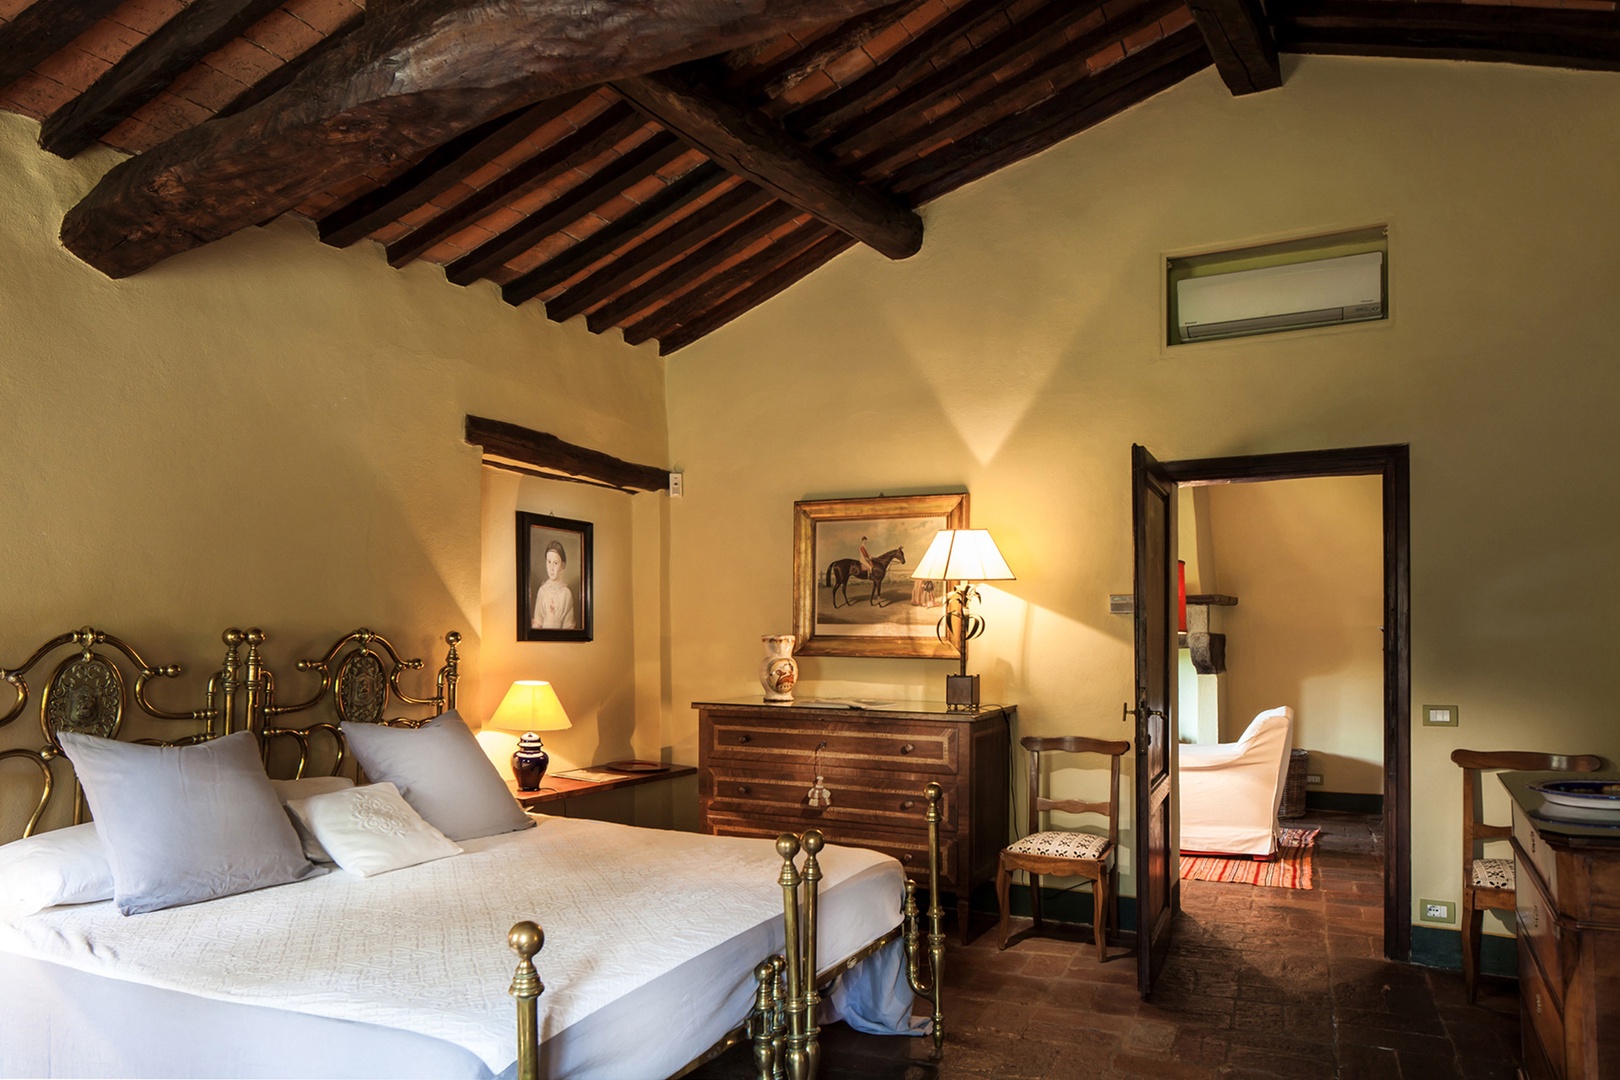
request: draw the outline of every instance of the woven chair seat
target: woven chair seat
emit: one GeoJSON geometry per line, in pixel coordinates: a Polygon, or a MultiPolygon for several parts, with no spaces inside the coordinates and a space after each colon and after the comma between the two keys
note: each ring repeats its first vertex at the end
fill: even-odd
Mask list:
{"type": "Polygon", "coordinates": [[[1099,858],[1109,846],[1108,838],[1083,832],[1063,831],[1042,831],[1020,839],[1006,849],[1012,853],[1072,859],[1091,860],[1099,858]]]}
{"type": "Polygon", "coordinates": [[[1516,889],[1516,880],[1514,864],[1511,859],[1492,859],[1480,858],[1472,861],[1471,884],[1475,887],[1509,890],[1516,889]]]}

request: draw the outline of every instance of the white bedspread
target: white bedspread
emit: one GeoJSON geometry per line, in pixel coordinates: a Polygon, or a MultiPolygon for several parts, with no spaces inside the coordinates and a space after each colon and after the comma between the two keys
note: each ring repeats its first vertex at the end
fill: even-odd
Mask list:
{"type": "MultiPolygon", "coordinates": [[[[338,872],[308,881],[145,915],[121,917],[109,902],[54,910],[0,924],[0,948],[105,976],[209,997],[418,1032],[464,1046],[499,1074],[515,1058],[514,1009],[506,990],[516,958],[504,945],[507,930],[519,919],[535,919],[547,934],[536,965],[546,988],[540,1000],[541,1038],[549,1039],[613,1002],[747,930],[775,925],[771,948],[780,948],[781,889],[774,884],[780,863],[771,841],[721,838],[543,817],[533,830],[467,842],[463,855],[363,880],[338,872]]],[[[873,852],[829,846],[822,856],[824,908],[820,950],[825,966],[895,926],[902,878],[897,862],[873,852]],[[886,902],[872,904],[869,886],[845,889],[860,904],[836,904],[839,885],[878,882],[886,902]]]]}

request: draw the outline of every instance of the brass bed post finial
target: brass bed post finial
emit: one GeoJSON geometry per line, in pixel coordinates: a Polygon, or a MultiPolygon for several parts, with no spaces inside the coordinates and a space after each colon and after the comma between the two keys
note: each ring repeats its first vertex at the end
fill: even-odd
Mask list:
{"type": "Polygon", "coordinates": [[[260,649],[266,640],[266,634],[258,627],[250,627],[242,634],[248,649],[244,666],[244,679],[246,700],[245,711],[245,723],[247,728],[260,738],[261,743],[265,743],[266,711],[269,697],[268,688],[268,676],[260,649]]]}
{"type": "Polygon", "coordinates": [[[232,734],[235,730],[236,704],[239,688],[238,674],[240,649],[245,640],[244,631],[232,626],[222,633],[222,640],[228,649],[218,675],[221,695],[217,708],[213,695],[213,682],[211,678],[207,703],[208,716],[205,730],[209,737],[232,734]],[[222,730],[217,730],[216,721],[223,720],[222,730]]]}
{"type": "Polygon", "coordinates": [[[908,981],[915,994],[929,998],[932,1004],[932,1034],[936,1057],[943,1051],[942,974],[944,953],[943,912],[939,897],[939,865],[940,855],[939,830],[942,814],[943,790],[939,784],[931,782],[925,788],[926,810],[929,844],[929,902],[928,915],[930,927],[928,938],[929,972],[926,980],[921,977],[921,953],[914,882],[907,880],[904,919],[906,928],[904,937],[908,981]]]}
{"type": "Polygon", "coordinates": [[[820,998],[817,988],[818,971],[817,942],[819,883],[822,873],[817,856],[825,845],[825,838],[819,830],[811,829],[803,834],[801,842],[806,856],[802,877],[804,888],[804,908],[802,950],[805,1032],[804,1052],[805,1064],[804,1075],[812,1080],[818,1075],[820,1054],[817,1009],[820,998]]]}
{"type": "Polygon", "coordinates": [[[785,1062],[790,1080],[807,1080],[804,975],[798,889],[801,877],[793,860],[800,850],[800,838],[790,833],[780,835],[776,842],[776,851],[784,859],[779,882],[783,892],[784,928],[784,955],[786,967],[786,1008],[788,1030],[785,1046],[785,1062]]]}
{"type": "Polygon", "coordinates": [[[462,635],[456,631],[446,632],[444,640],[449,645],[445,663],[441,671],[441,694],[443,698],[441,712],[457,709],[456,699],[459,661],[458,647],[462,635]]]}
{"type": "Polygon", "coordinates": [[[544,945],[544,931],[533,921],[522,921],[512,927],[508,936],[508,944],[520,957],[509,992],[517,1000],[517,1080],[539,1080],[538,1047],[537,999],[545,989],[533,964],[533,958],[544,945]]]}
{"type": "Polygon", "coordinates": [[[779,1073],[781,1065],[778,1055],[778,1041],[780,1025],[778,986],[783,970],[782,957],[772,956],[759,963],[754,970],[754,976],[758,985],[754,1012],[748,1020],[749,1033],[754,1043],[753,1051],[757,1080],[772,1080],[779,1073]]]}

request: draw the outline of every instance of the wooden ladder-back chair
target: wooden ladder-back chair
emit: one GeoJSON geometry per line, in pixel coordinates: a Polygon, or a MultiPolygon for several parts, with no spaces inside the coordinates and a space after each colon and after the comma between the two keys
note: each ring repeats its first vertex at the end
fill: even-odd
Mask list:
{"type": "Polygon", "coordinates": [[[1482,773],[1489,770],[1591,772],[1602,768],[1602,758],[1591,755],[1567,755],[1514,751],[1482,751],[1458,749],[1451,754],[1452,761],[1463,768],[1463,900],[1461,924],[1463,963],[1467,1001],[1475,1002],[1483,917],[1486,908],[1512,912],[1515,908],[1516,878],[1513,858],[1483,858],[1482,843],[1511,837],[1511,825],[1494,825],[1483,822],[1482,773]]]}
{"type": "Polygon", "coordinates": [[[1065,737],[1024,737],[1020,743],[1028,753],[1029,771],[1028,777],[1029,809],[1026,835],[1000,852],[996,884],[999,907],[1000,948],[1007,948],[1010,880],[1014,869],[1029,873],[1031,909],[1035,928],[1042,927],[1040,875],[1047,874],[1089,878],[1093,883],[1094,910],[1093,925],[1098,961],[1105,962],[1108,926],[1113,898],[1112,880],[1115,869],[1115,851],[1118,841],[1120,764],[1122,756],[1130,750],[1131,743],[1071,736],[1065,737]],[[1105,754],[1110,757],[1110,787],[1107,801],[1059,800],[1041,796],[1040,754],[1052,752],[1105,754]],[[1040,830],[1041,811],[1106,815],[1108,833],[1106,837],[1076,830],[1040,830]]]}

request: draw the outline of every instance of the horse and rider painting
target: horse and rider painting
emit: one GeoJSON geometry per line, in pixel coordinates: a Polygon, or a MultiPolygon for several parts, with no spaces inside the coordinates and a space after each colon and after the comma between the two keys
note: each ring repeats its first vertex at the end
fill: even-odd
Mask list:
{"type": "Polygon", "coordinates": [[[817,500],[795,502],[795,569],[794,626],[800,655],[956,657],[955,645],[940,640],[936,632],[942,593],[932,582],[914,581],[910,574],[941,529],[967,527],[967,496],[959,494],[817,500]]]}

